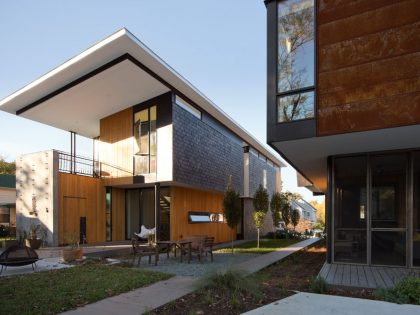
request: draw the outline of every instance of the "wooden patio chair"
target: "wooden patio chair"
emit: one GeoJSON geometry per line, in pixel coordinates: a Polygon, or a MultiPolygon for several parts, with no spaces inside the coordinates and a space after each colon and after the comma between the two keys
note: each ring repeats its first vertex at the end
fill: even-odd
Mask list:
{"type": "Polygon", "coordinates": [[[209,253],[211,257],[211,261],[213,262],[213,253],[214,237],[205,237],[202,248],[202,252],[207,256],[208,252],[209,253]]]}
{"type": "Polygon", "coordinates": [[[134,238],[132,239],[133,259],[133,265],[134,263],[137,255],[138,257],[138,261],[137,266],[139,266],[141,261],[141,258],[147,256],[149,257],[149,264],[151,264],[151,260],[152,256],[155,256],[155,265],[156,267],[158,261],[159,251],[157,247],[148,245],[140,244],[138,240],[134,238]]]}
{"type": "MultiPolygon", "coordinates": [[[[207,236],[205,235],[195,235],[193,236],[189,236],[185,237],[185,240],[191,241],[191,252],[192,254],[196,254],[200,262],[202,258],[204,253],[203,248],[204,243],[207,236]]],[[[181,253],[182,255],[188,253],[181,253]]]]}

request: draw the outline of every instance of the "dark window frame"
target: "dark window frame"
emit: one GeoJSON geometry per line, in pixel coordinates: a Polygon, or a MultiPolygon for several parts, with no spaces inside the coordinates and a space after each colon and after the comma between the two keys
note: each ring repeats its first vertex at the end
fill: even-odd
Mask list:
{"type": "Polygon", "coordinates": [[[105,233],[107,243],[112,241],[112,188],[110,187],[106,187],[105,196],[105,233]],[[109,200],[109,206],[108,208],[107,201],[107,197],[108,193],[110,197],[109,200]],[[108,223],[108,214],[110,219],[108,223]],[[108,236],[109,234],[109,238],[108,236]]]}
{"type": "MultiPolygon", "coordinates": [[[[314,14],[313,29],[314,53],[313,60],[314,72],[313,85],[291,90],[280,92],[278,92],[279,73],[278,72],[278,63],[276,60],[275,81],[275,97],[276,101],[275,104],[276,110],[275,108],[276,117],[275,119],[276,125],[281,124],[308,121],[306,120],[316,119],[317,115],[317,95],[316,91],[317,81],[317,21],[317,11],[316,0],[312,0],[314,1],[314,14]],[[313,117],[301,119],[296,119],[288,121],[278,121],[279,113],[279,109],[278,102],[280,98],[293,95],[301,94],[307,92],[313,92],[313,117]]],[[[279,32],[278,25],[278,17],[279,3],[285,2],[289,0],[276,0],[275,25],[276,43],[275,49],[276,53],[275,54],[277,60],[279,52],[278,41],[278,36],[279,32]]]]}

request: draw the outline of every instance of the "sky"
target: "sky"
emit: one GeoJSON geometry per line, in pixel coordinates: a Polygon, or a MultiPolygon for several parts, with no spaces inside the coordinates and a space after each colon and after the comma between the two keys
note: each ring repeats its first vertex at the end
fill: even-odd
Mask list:
{"type": "MultiPolygon", "coordinates": [[[[135,1],[85,0],[60,1],[55,0],[32,1],[31,0],[0,1],[0,99],[4,98],[119,29],[125,27],[215,103],[226,113],[264,144],[266,140],[266,10],[262,0],[139,0],[135,1]]],[[[11,161],[21,154],[51,149],[70,151],[70,136],[67,132],[0,111],[0,155],[11,161]]],[[[307,189],[296,187],[296,174],[290,166],[281,170],[284,189],[301,193],[308,200],[315,199],[307,189]]],[[[78,154],[91,156],[91,140],[78,137],[78,154]]]]}

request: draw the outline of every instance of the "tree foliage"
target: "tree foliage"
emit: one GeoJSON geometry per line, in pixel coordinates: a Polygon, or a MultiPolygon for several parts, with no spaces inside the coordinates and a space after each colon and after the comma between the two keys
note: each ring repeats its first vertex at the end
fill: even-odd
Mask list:
{"type": "Polygon", "coordinates": [[[0,174],[16,175],[15,174],[16,170],[16,166],[15,162],[7,162],[4,157],[0,156],[0,174]]]}
{"type": "Polygon", "coordinates": [[[287,191],[285,192],[280,193],[280,201],[281,217],[284,222],[286,228],[291,222],[291,214],[292,212],[291,201],[301,199],[302,197],[298,194],[287,191]]]}
{"type": "Polygon", "coordinates": [[[267,190],[260,184],[257,190],[254,195],[253,203],[254,211],[254,217],[253,215],[255,225],[257,229],[257,246],[259,249],[259,244],[260,228],[262,227],[266,213],[268,212],[269,206],[269,196],[267,190]]]}
{"type": "Polygon", "coordinates": [[[241,203],[239,193],[233,190],[230,186],[227,189],[224,194],[223,203],[223,209],[225,218],[228,226],[232,229],[231,233],[232,249],[233,254],[233,231],[240,222],[242,214],[241,203]]]}
{"type": "Polygon", "coordinates": [[[310,202],[310,203],[317,211],[316,210],[317,224],[317,228],[322,229],[326,228],[325,227],[325,200],[324,200],[320,202],[314,201],[310,202]]]}
{"type": "Polygon", "coordinates": [[[291,224],[293,225],[294,229],[294,231],[299,222],[300,218],[300,214],[298,210],[297,209],[293,209],[291,212],[290,219],[291,217],[291,224]]]}
{"type": "MultiPolygon", "coordinates": [[[[282,207],[281,200],[281,194],[278,192],[274,192],[272,195],[270,203],[270,206],[272,217],[274,227],[277,228],[280,224],[282,218],[281,217],[281,205],[282,207]]],[[[274,233],[274,237],[276,238],[276,233],[274,233]]]]}

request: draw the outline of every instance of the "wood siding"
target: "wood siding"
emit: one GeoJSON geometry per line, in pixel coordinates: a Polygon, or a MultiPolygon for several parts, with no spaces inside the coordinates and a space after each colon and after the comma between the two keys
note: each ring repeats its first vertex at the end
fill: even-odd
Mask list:
{"type": "Polygon", "coordinates": [[[354,1],[340,0],[319,0],[317,6],[317,132],[320,136],[401,126],[420,123],[420,2],[416,0],[399,1],[391,0],[358,0],[354,1]]]}
{"type": "MultiPolygon", "coordinates": [[[[223,213],[222,206],[223,194],[185,188],[179,187],[171,187],[171,206],[170,229],[171,239],[181,239],[191,235],[203,235],[214,236],[217,243],[230,241],[231,237],[231,230],[226,223],[196,223],[192,224],[188,223],[188,211],[198,211],[219,213],[223,213]]],[[[234,238],[236,238],[236,232],[234,232],[234,238]]]]}
{"type": "Polygon", "coordinates": [[[102,166],[102,175],[110,177],[105,179],[106,185],[123,184],[131,184],[133,181],[132,175],[133,171],[133,108],[129,108],[104,118],[100,120],[100,134],[99,155],[99,160],[105,163],[102,166]],[[111,165],[116,167],[107,166],[106,163],[111,165]]]}
{"type": "Polygon", "coordinates": [[[112,188],[112,227],[112,241],[121,240],[125,240],[125,190],[123,189],[112,188]]]}

